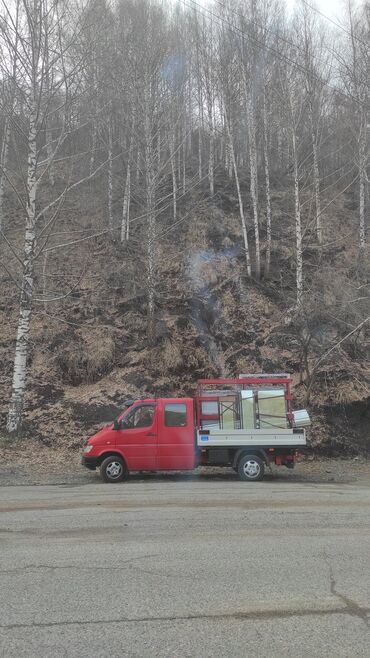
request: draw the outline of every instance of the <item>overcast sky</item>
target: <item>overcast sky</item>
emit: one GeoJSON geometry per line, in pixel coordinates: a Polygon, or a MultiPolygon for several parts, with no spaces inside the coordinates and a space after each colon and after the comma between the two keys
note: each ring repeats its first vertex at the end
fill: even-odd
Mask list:
{"type": "MultiPolygon", "coordinates": [[[[308,0],[309,3],[315,6],[324,14],[334,19],[341,20],[345,14],[346,0],[312,0],[314,1],[308,0]]],[[[288,6],[292,9],[295,3],[295,0],[286,0],[288,6]]],[[[356,2],[353,4],[357,4],[356,2]]]]}

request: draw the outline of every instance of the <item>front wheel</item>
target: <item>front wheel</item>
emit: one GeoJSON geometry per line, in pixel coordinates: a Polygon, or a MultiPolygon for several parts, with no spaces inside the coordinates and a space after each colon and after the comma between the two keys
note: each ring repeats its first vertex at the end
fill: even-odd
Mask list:
{"type": "Polygon", "coordinates": [[[254,455],[245,455],[240,458],[238,465],[238,471],[239,479],[243,481],[257,481],[262,480],[264,476],[265,466],[263,461],[261,458],[254,455]]]}
{"type": "Polygon", "coordinates": [[[123,458],[114,455],[106,458],[102,463],[100,467],[100,474],[104,482],[111,483],[115,483],[124,481],[128,478],[129,472],[123,458]]]}

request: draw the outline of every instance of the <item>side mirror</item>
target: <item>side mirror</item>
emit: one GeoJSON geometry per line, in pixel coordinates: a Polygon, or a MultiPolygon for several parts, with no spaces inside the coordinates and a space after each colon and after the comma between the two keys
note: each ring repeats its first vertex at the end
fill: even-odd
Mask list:
{"type": "Polygon", "coordinates": [[[120,430],[121,428],[121,421],[120,421],[116,419],[115,419],[113,423],[113,429],[116,430],[120,430]]]}

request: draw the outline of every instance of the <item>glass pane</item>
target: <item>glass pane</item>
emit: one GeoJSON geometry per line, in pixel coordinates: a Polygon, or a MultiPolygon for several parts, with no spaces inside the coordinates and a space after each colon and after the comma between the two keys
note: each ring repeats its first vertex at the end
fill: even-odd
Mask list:
{"type": "Polygon", "coordinates": [[[153,423],[154,413],[155,406],[150,406],[147,405],[136,408],[131,414],[124,419],[122,427],[124,428],[140,428],[151,427],[153,423]]]}
{"type": "Polygon", "coordinates": [[[205,415],[218,415],[218,404],[217,400],[213,401],[202,401],[201,405],[202,407],[202,414],[205,415]]]}
{"type": "Polygon", "coordinates": [[[260,428],[286,428],[287,426],[286,406],[285,393],[284,389],[274,389],[266,390],[260,389],[258,392],[258,399],[260,422],[260,428]]]}
{"type": "Polygon", "coordinates": [[[242,425],[243,429],[250,429],[255,428],[255,418],[254,399],[254,395],[253,390],[241,390],[241,396],[242,418],[243,422],[242,425]]]}
{"type": "Polygon", "coordinates": [[[220,424],[222,429],[240,429],[240,422],[238,417],[236,396],[233,395],[226,396],[220,397],[219,402],[219,406],[220,424]]]}
{"type": "Polygon", "coordinates": [[[182,427],[187,425],[186,404],[180,403],[165,404],[165,426],[170,427],[182,427]]]}

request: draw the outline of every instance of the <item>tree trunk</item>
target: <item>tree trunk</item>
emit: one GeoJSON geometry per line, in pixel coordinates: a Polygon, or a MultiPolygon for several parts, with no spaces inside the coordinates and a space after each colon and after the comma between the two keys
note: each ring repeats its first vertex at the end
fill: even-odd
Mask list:
{"type": "Polygon", "coordinates": [[[366,241],[365,222],[365,195],[366,173],[366,131],[367,125],[366,121],[362,120],[361,124],[359,139],[359,243],[361,258],[365,252],[366,241]]]}
{"type": "Polygon", "coordinates": [[[214,194],[214,118],[213,109],[211,106],[209,119],[210,123],[209,148],[209,159],[208,168],[209,188],[211,196],[215,195],[214,194]]]}
{"type": "Polygon", "coordinates": [[[257,165],[256,128],[255,130],[254,112],[252,99],[247,97],[247,114],[248,130],[249,148],[250,170],[250,188],[252,204],[256,255],[256,277],[260,278],[261,269],[260,258],[259,220],[258,215],[258,190],[257,165]]]}
{"type": "Polygon", "coordinates": [[[247,268],[247,273],[250,278],[252,273],[251,269],[250,254],[249,249],[248,238],[246,222],[244,211],[243,203],[241,193],[238,173],[234,149],[233,143],[233,139],[230,127],[226,118],[226,123],[229,145],[229,150],[234,172],[238,198],[240,219],[241,221],[244,244],[245,255],[247,268]]]}
{"type": "Polygon", "coordinates": [[[140,179],[140,165],[141,157],[139,144],[137,148],[136,161],[136,183],[139,183],[140,179]]]}
{"type": "Polygon", "coordinates": [[[21,425],[26,383],[28,347],[29,343],[34,277],[34,258],[36,239],[36,228],[35,224],[37,183],[36,179],[37,151],[36,138],[37,134],[36,121],[36,111],[34,107],[30,117],[28,144],[27,205],[26,224],[24,250],[22,287],[13,373],[12,391],[7,421],[7,432],[12,433],[19,432],[21,425]]]}
{"type": "Polygon", "coordinates": [[[1,158],[0,186],[0,230],[3,230],[5,226],[4,209],[5,183],[6,183],[7,169],[9,153],[9,149],[11,133],[11,118],[7,117],[4,130],[4,135],[2,147],[1,158]]]}
{"type": "MultiPolygon", "coordinates": [[[[51,130],[49,118],[47,115],[45,119],[46,127],[45,135],[46,145],[46,151],[48,162],[49,162],[48,171],[49,182],[52,187],[55,185],[55,181],[53,161],[53,131],[51,130]]],[[[45,33],[45,68],[46,72],[45,77],[45,85],[48,95],[50,95],[50,82],[49,59],[49,36],[48,29],[46,26],[45,33]]]]}
{"type": "Polygon", "coordinates": [[[157,171],[159,172],[161,168],[161,131],[159,130],[157,138],[157,171]]]}
{"type": "Polygon", "coordinates": [[[111,237],[114,237],[113,230],[113,223],[114,225],[113,216],[113,146],[112,127],[111,122],[109,122],[108,133],[108,173],[107,171],[108,179],[107,183],[108,187],[108,224],[111,231],[111,237]]]}
{"type": "Polygon", "coordinates": [[[177,215],[177,179],[176,175],[175,148],[175,141],[174,130],[172,130],[171,133],[170,149],[171,153],[170,158],[171,162],[172,182],[172,186],[173,190],[172,194],[173,198],[173,220],[176,221],[177,215]]]}
{"type": "Polygon", "coordinates": [[[184,195],[186,192],[186,134],[184,134],[184,141],[182,149],[183,160],[182,165],[182,194],[184,195]]]}
{"type": "Polygon", "coordinates": [[[131,164],[129,159],[127,169],[123,201],[122,210],[121,235],[121,242],[128,241],[129,237],[130,208],[131,196],[131,164]]]}
{"type": "Polygon", "coordinates": [[[318,244],[322,245],[322,226],[321,211],[320,188],[320,180],[318,158],[318,147],[316,129],[315,131],[313,112],[311,106],[310,110],[311,132],[312,147],[313,155],[313,166],[314,186],[315,198],[316,220],[316,231],[318,244]]]}
{"type": "Polygon", "coordinates": [[[272,220],[271,205],[270,182],[269,157],[268,146],[268,129],[267,122],[266,99],[266,90],[264,90],[263,101],[263,131],[264,153],[265,184],[266,196],[266,251],[265,274],[268,275],[270,271],[271,255],[271,228],[272,220]]]}
{"type": "Polygon", "coordinates": [[[90,164],[89,171],[90,177],[95,167],[95,160],[97,141],[97,124],[95,119],[94,117],[92,124],[92,130],[91,147],[90,164]]]}
{"type": "Polygon", "coordinates": [[[292,130],[292,146],[294,166],[294,185],[295,207],[295,219],[296,241],[296,278],[297,300],[297,306],[300,307],[303,301],[303,260],[302,239],[301,216],[300,202],[299,183],[298,163],[297,156],[296,137],[294,127],[292,130]]]}
{"type": "Polygon", "coordinates": [[[199,123],[198,136],[198,176],[200,182],[202,178],[202,146],[201,131],[201,127],[199,123]]]}
{"type": "Polygon", "coordinates": [[[225,114],[224,121],[225,126],[226,130],[225,149],[225,168],[227,172],[228,176],[228,177],[231,181],[232,178],[233,172],[233,164],[230,149],[230,140],[228,134],[227,119],[225,114]]]}
{"type": "Polygon", "coordinates": [[[148,306],[148,334],[149,342],[152,343],[154,334],[155,296],[155,258],[156,246],[155,242],[156,236],[155,194],[155,186],[153,166],[152,127],[150,100],[150,93],[147,88],[146,92],[145,123],[145,171],[146,193],[146,208],[148,225],[147,240],[147,284],[148,306]]]}
{"type": "Polygon", "coordinates": [[[277,129],[277,144],[278,162],[279,168],[283,168],[284,164],[283,151],[283,140],[282,129],[279,121],[277,129]]]}

